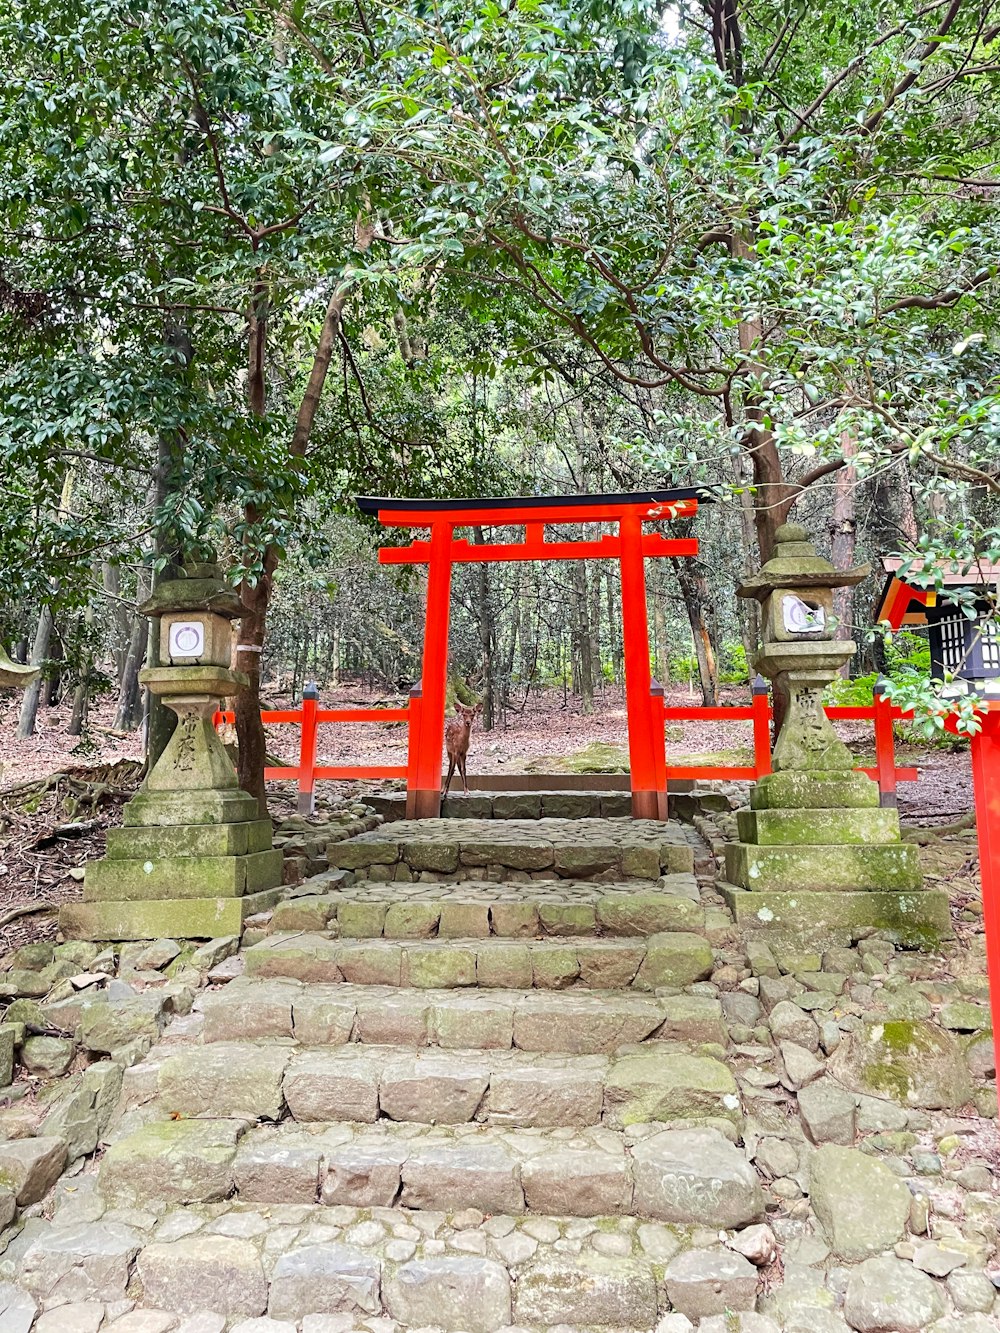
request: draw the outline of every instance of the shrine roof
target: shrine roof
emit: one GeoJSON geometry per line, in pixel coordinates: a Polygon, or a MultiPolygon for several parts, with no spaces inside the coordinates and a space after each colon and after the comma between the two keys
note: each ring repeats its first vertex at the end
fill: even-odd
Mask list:
{"type": "Polygon", "coordinates": [[[484,515],[512,510],[596,507],[618,507],[668,505],[686,501],[711,504],[715,497],[705,488],[693,486],[622,493],[574,494],[491,497],[445,498],[422,498],[356,497],[357,506],[365,514],[377,516],[379,511],[408,512],[423,514],[476,511],[484,515]]]}
{"type": "MultiPolygon", "coordinates": [[[[905,626],[921,626],[928,624],[927,607],[936,605],[935,591],[907,582],[907,575],[899,572],[906,561],[901,557],[885,557],[881,563],[887,576],[874,616],[875,622],[888,621],[895,630],[905,626]]],[[[970,565],[955,563],[946,564],[941,573],[941,582],[944,587],[983,587],[1000,579],[1000,566],[983,560],[970,565]]],[[[918,560],[909,565],[909,570],[920,573],[924,568],[924,561],[918,560]]]]}

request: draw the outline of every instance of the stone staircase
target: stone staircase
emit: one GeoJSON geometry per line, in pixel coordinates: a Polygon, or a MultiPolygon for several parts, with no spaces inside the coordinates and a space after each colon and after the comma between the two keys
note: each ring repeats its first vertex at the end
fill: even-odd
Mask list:
{"type": "Polygon", "coordinates": [[[128,1070],[96,1185],[115,1216],[154,1214],[162,1220],[136,1260],[147,1303],[182,1315],[209,1308],[234,1319],[264,1315],[318,1333],[383,1316],[400,1326],[486,1333],[512,1325],[652,1329],[671,1307],[706,1317],[755,1308],[758,1270],[743,1255],[716,1245],[718,1229],[745,1229],[765,1216],[762,1187],[739,1142],[744,1118],[737,1083],[727,1063],[727,1031],[715,987],[698,988],[716,965],[713,942],[725,942],[726,914],[703,904],[693,869],[696,840],[680,827],[617,820],[452,820],[394,824],[329,847],[333,868],[282,904],[242,951],[240,976],[202,992],[190,1017],[177,1019],[147,1057],[128,1070]]]}
{"type": "Polygon", "coordinates": [[[717,890],[714,862],[690,830],[609,819],[493,820],[364,828],[350,842],[315,829],[300,834],[310,861],[333,866],[298,886],[243,933],[193,948],[168,939],[99,952],[88,944],[18,952],[16,965],[55,968],[56,992],[9,1008],[4,1029],[34,1070],[45,1057],[78,1064],[0,1115],[0,1332],[7,1333],[549,1333],[888,1333],[996,1333],[1000,1323],[991,1125],[996,1106],[985,975],[947,977],[948,960],[904,950],[867,930],[849,945],[740,935],[717,890]],[[74,1036],[28,1036],[29,1023],[74,1036]]]}

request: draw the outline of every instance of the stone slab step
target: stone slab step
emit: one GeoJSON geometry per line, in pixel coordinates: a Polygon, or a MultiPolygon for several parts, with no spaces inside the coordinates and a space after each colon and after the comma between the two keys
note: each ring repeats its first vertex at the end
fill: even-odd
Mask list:
{"type": "MultiPolygon", "coordinates": [[[[474,790],[468,794],[450,794],[442,801],[441,816],[448,819],[529,819],[550,818],[571,819],[628,817],[631,813],[631,793],[627,790],[587,790],[583,784],[580,789],[569,789],[498,791],[474,790]]],[[[381,815],[387,823],[406,819],[406,792],[365,794],[365,801],[381,815]]]]}
{"type": "Polygon", "coordinates": [[[950,898],[946,890],[926,887],[918,891],[828,890],[793,891],[785,890],[748,891],[723,881],[718,887],[739,928],[749,935],[760,932],[764,939],[793,942],[795,947],[829,948],[833,945],[849,946],[856,940],[860,929],[871,928],[903,949],[936,949],[952,935],[950,898]]]}
{"type": "Polygon", "coordinates": [[[759,846],[743,843],[730,843],[725,846],[726,879],[732,884],[755,891],[758,886],[774,891],[807,894],[817,891],[875,891],[909,893],[921,890],[924,884],[916,844],[870,842],[863,844],[825,844],[808,846],[782,845],[759,846]]]}
{"type": "Polygon", "coordinates": [[[314,933],[273,934],[244,951],[246,974],[259,977],[286,977],[330,983],[342,981],[416,988],[456,988],[479,987],[564,989],[575,984],[605,989],[633,988],[646,991],[662,988],[681,989],[711,974],[714,950],[703,936],[689,931],[658,932],[645,938],[611,938],[553,937],[545,941],[503,939],[345,940],[314,933]]]}
{"type": "Polygon", "coordinates": [[[394,1047],[357,1045],[307,1050],[279,1041],[198,1044],[175,1051],[167,1042],[129,1076],[125,1104],[142,1100],[165,1116],[246,1118],[276,1121],[284,1116],[303,1124],[345,1122],[373,1124],[381,1120],[436,1125],[482,1124],[523,1128],[606,1127],[617,1130],[638,1122],[728,1122],[742,1128],[741,1106],[735,1078],[724,1063],[710,1055],[693,1053],[662,1042],[644,1043],[613,1056],[426,1048],[410,1051],[394,1047]]]}
{"type": "Polygon", "coordinates": [[[165,855],[153,860],[141,853],[130,858],[118,857],[90,862],[85,871],[84,900],[88,902],[121,901],[145,902],[150,900],[215,898],[247,896],[274,888],[282,883],[282,854],[278,848],[233,855],[165,855]]]}
{"type": "Polygon", "coordinates": [[[303,1126],[287,1123],[250,1129],[236,1120],[181,1119],[151,1123],[110,1145],[99,1167],[99,1187],[108,1205],[132,1207],[209,1203],[237,1196],[242,1203],[340,1206],[446,1212],[462,1209],[513,1216],[531,1213],[577,1217],[627,1215],[679,1225],[737,1228],[759,1220],[766,1206],[758,1177],[742,1150],[713,1128],[668,1129],[640,1124],[625,1132],[606,1129],[508,1129],[487,1125],[439,1127],[392,1124],[303,1126]]]}
{"type": "Polygon", "coordinates": [[[589,1054],[606,1054],[656,1036],[677,1041],[725,1043],[726,1032],[719,1000],[710,996],[660,996],[576,989],[562,991],[494,989],[474,992],[439,989],[413,990],[382,986],[305,983],[290,979],[259,980],[245,977],[203,994],[195,1003],[202,1015],[204,1042],[267,1038],[293,1038],[307,1046],[339,1046],[350,1043],[431,1047],[589,1054]]]}
{"type": "Polygon", "coordinates": [[[272,909],[283,895],[283,889],[274,889],[236,897],[168,898],[135,901],[71,902],[61,906],[59,916],[60,930],[69,938],[97,941],[154,940],[179,936],[186,939],[210,939],[241,934],[245,922],[252,916],[272,909]]]}
{"type": "Polygon", "coordinates": [[[704,929],[705,917],[695,876],[684,872],[662,877],[658,880],[599,884],[593,882],[544,879],[521,882],[475,883],[341,882],[345,872],[338,870],[309,880],[310,893],[301,892],[279,904],[272,919],[271,931],[331,931],[343,938],[531,938],[543,935],[600,935],[638,937],[664,931],[704,929]]]}
{"type": "Polygon", "coordinates": [[[272,849],[272,821],[260,819],[246,822],[190,825],[117,828],[108,829],[106,837],[107,859],[156,859],[173,856],[192,857],[238,856],[272,849]]]}
{"type": "Polygon", "coordinates": [[[525,871],[549,870],[557,877],[576,879],[631,878],[654,880],[664,873],[690,872],[693,867],[693,845],[683,827],[666,823],[625,819],[437,820],[399,821],[345,842],[331,843],[327,849],[330,866],[353,870],[360,878],[389,880],[398,877],[405,879],[426,871],[461,879],[482,878],[482,871],[499,878],[504,868],[525,871]]]}
{"type": "MultiPolygon", "coordinates": [[[[67,1289],[80,1301],[122,1300],[133,1262],[147,1294],[143,1303],[185,1318],[210,1307],[233,1324],[267,1315],[286,1324],[327,1323],[332,1327],[363,1329],[383,1315],[401,1329],[434,1327],[448,1333],[492,1333],[499,1328],[602,1327],[650,1333],[674,1301],[685,1307],[683,1284],[674,1278],[688,1255],[741,1258],[719,1248],[692,1250],[696,1228],[616,1217],[485,1216],[471,1208],[436,1215],[420,1210],[242,1203],[237,1199],[211,1208],[173,1206],[146,1231],[102,1219],[74,1229],[45,1228],[19,1250],[16,1278],[39,1301],[49,1305],[67,1289]]],[[[756,1273],[744,1259],[735,1274],[750,1291],[750,1303],[740,1302],[732,1276],[720,1294],[730,1308],[751,1308],[756,1273]]]]}
{"type": "Polygon", "coordinates": [[[898,844],[900,840],[899,812],[894,809],[879,808],[875,809],[740,810],[737,815],[740,842],[762,846],[836,844],[898,844]]]}

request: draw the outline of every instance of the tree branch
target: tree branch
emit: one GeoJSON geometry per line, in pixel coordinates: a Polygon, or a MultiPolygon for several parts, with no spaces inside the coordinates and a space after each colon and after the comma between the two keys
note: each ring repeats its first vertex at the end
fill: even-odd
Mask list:
{"type": "MultiPolygon", "coordinates": [[[[340,334],[343,312],[352,284],[342,277],[329,300],[307,384],[298,410],[290,444],[290,452],[296,457],[304,457],[307,451],[318,407],[327,376],[335,345],[340,334]]],[[[375,229],[359,215],[355,227],[355,250],[364,253],[371,247],[375,229]]]]}
{"type": "Polygon", "coordinates": [[[915,309],[933,310],[953,307],[963,296],[970,294],[996,277],[996,269],[980,271],[964,288],[950,288],[934,294],[912,294],[901,298],[886,307],[882,314],[886,315],[907,309],[915,309]]]}
{"type": "Polygon", "coordinates": [[[910,70],[892,89],[882,107],[867,118],[864,123],[865,132],[873,133],[895,102],[915,84],[923,71],[923,67],[938,50],[941,43],[952,27],[962,6],[963,0],[952,0],[945,15],[935,32],[917,57],[919,68],[910,70]]]}

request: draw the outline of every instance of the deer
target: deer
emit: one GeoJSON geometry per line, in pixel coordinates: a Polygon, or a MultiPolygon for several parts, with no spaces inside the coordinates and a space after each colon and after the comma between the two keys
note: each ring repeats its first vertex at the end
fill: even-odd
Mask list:
{"type": "Polygon", "coordinates": [[[448,720],[445,727],[445,744],[449,762],[447,777],[442,793],[442,798],[447,796],[454,773],[457,766],[462,779],[464,794],[469,795],[466,772],[467,757],[473,721],[482,711],[482,703],[471,706],[456,702],[456,712],[457,716],[448,720]]]}

